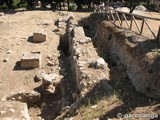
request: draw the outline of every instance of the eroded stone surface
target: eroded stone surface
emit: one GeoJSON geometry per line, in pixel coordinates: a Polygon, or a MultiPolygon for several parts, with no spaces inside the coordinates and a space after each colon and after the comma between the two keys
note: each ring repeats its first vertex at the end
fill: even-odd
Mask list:
{"type": "MultiPolygon", "coordinates": [[[[74,27],[73,32],[73,36],[71,36],[71,42],[69,43],[73,43],[70,46],[71,58],[72,70],[75,76],[76,76],[75,78],[77,82],[77,86],[79,90],[80,88],[81,94],[85,95],[89,90],[93,88],[95,84],[100,84],[102,80],[107,82],[103,82],[106,84],[108,84],[107,81],[107,80],[111,79],[109,77],[109,70],[108,65],[104,60],[104,59],[99,57],[96,50],[91,42],[91,39],[87,37],[86,37],[84,32],[83,27],[74,27]],[[90,63],[93,64],[94,68],[90,67],[90,63]]],[[[108,85],[105,85],[110,93],[111,93],[112,90],[109,89],[111,89],[110,85],[106,86],[108,85]]]]}
{"type": "Polygon", "coordinates": [[[122,64],[127,70],[128,75],[132,82],[133,86],[135,86],[136,90],[147,95],[148,96],[153,98],[160,99],[160,92],[159,85],[160,87],[159,72],[160,68],[157,66],[159,66],[159,62],[158,62],[160,58],[159,55],[157,57],[158,49],[155,52],[154,48],[155,50],[157,47],[157,42],[153,40],[153,41],[149,40],[130,31],[126,31],[122,29],[117,28],[113,23],[112,25],[109,21],[97,22],[100,20],[94,15],[95,14],[91,15],[89,21],[91,29],[95,29],[95,31],[91,31],[91,34],[95,36],[95,40],[96,44],[108,54],[109,54],[112,59],[112,61],[116,61],[117,64],[122,64]]]}
{"type": "Polygon", "coordinates": [[[0,119],[3,120],[30,120],[30,117],[28,112],[28,108],[26,103],[22,103],[17,101],[6,101],[8,102],[4,102],[0,103],[0,119]]]}
{"type": "Polygon", "coordinates": [[[45,74],[45,72],[42,76],[42,84],[45,85],[49,85],[53,83],[54,81],[55,79],[56,81],[57,75],[52,73],[53,74],[45,74]]]}

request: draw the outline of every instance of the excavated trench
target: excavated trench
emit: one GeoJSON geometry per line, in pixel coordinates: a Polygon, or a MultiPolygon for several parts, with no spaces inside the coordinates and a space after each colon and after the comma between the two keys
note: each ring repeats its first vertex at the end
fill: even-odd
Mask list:
{"type": "MultiPolygon", "coordinates": [[[[33,107],[38,107],[41,111],[39,116],[45,120],[60,120],[70,116],[77,115],[77,110],[83,105],[87,106],[88,102],[92,104],[96,104],[97,99],[101,99],[105,96],[109,97],[115,94],[122,100],[124,104],[120,107],[104,115],[99,118],[101,120],[105,120],[109,117],[110,118],[115,118],[118,112],[127,113],[139,106],[143,106],[150,105],[158,103],[158,101],[155,101],[147,97],[159,99],[160,97],[160,93],[158,87],[160,85],[158,79],[155,75],[160,75],[156,72],[160,68],[154,67],[157,63],[156,60],[159,59],[159,56],[154,59],[153,55],[150,59],[143,53],[150,52],[147,50],[158,46],[152,41],[148,41],[151,46],[149,46],[147,41],[143,38],[131,32],[117,28],[116,26],[106,21],[99,15],[93,14],[87,18],[82,19],[79,23],[72,17],[64,20],[59,20],[58,25],[64,25],[60,36],[60,40],[59,47],[56,49],[59,51],[60,55],[58,59],[60,70],[58,74],[62,76],[59,81],[59,82],[56,86],[54,94],[46,94],[41,86],[35,90],[42,95],[39,96],[34,95],[30,101],[22,100],[22,102],[28,102],[29,109],[33,107]],[[141,47],[144,48],[147,46],[150,48],[141,51],[141,47]],[[146,59],[152,61],[152,63],[146,63],[148,62],[143,60],[146,59]],[[33,102],[33,98],[37,99],[33,102]]],[[[19,96],[23,96],[22,94],[16,95],[19,96]]]]}
{"type": "Polygon", "coordinates": [[[144,38],[140,36],[135,33],[128,30],[121,29],[117,27],[113,24],[108,21],[103,20],[103,17],[101,16],[102,19],[98,18],[97,20],[97,15],[91,15],[88,22],[88,23],[92,23],[88,26],[90,27],[91,35],[93,39],[94,45],[98,48],[100,48],[100,54],[102,54],[106,53],[113,65],[121,66],[122,64],[126,70],[127,74],[136,90],[137,91],[146,95],[151,98],[159,99],[160,97],[159,84],[158,74],[159,76],[159,68],[155,67],[159,65],[159,55],[157,55],[157,53],[159,49],[159,45],[158,45],[156,40],[150,40],[146,38],[144,38]]]}
{"type": "MultiPolygon", "coordinates": [[[[159,91],[156,86],[149,81],[152,77],[150,71],[154,71],[153,66],[147,66],[148,74],[141,66],[138,62],[139,58],[139,50],[141,55],[148,50],[141,51],[139,47],[135,47],[138,43],[140,41],[146,42],[145,38],[136,35],[135,33],[117,28],[112,24],[104,20],[99,16],[93,14],[90,17],[82,19],[78,24],[72,17],[65,21],[66,23],[66,30],[60,38],[60,44],[58,48],[61,54],[59,58],[60,67],[61,69],[60,73],[63,77],[60,83],[60,90],[61,94],[58,99],[54,98],[51,100],[55,99],[55,102],[60,99],[61,104],[57,110],[56,109],[57,115],[51,118],[62,119],[68,116],[76,115],[77,111],[76,110],[80,108],[80,106],[88,104],[89,99],[92,104],[96,104],[96,99],[100,99],[104,96],[111,96],[115,94],[122,100],[124,104],[119,108],[115,111],[112,111],[103,116],[100,117],[101,120],[105,120],[107,117],[112,118],[116,117],[118,111],[125,114],[129,112],[139,106],[144,106],[153,105],[159,102],[152,99],[151,98],[159,99],[159,91]],[[134,43],[137,43],[135,46],[134,43]],[[131,55],[134,53],[134,56],[131,55]],[[133,50],[130,48],[134,48],[133,50]],[[147,84],[146,80],[148,80],[147,84]]],[[[148,45],[148,43],[144,43],[144,47],[148,46],[152,48],[156,46],[151,40],[151,46],[148,45]]],[[[159,82],[155,79],[156,83],[159,82]]]]}

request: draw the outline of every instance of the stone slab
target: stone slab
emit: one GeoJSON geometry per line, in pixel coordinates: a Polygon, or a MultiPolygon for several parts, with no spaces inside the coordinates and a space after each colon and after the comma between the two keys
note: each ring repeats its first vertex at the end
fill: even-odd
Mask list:
{"type": "Polygon", "coordinates": [[[27,52],[23,54],[21,61],[21,67],[24,68],[34,68],[41,67],[41,60],[42,56],[40,52],[33,52],[29,53],[27,52]]]}
{"type": "Polygon", "coordinates": [[[16,101],[6,101],[8,102],[4,102],[0,103],[0,120],[30,120],[30,116],[29,116],[27,104],[25,103],[20,102],[16,101]]]}
{"type": "Polygon", "coordinates": [[[33,34],[33,42],[37,43],[44,42],[47,40],[47,32],[43,29],[39,29],[41,30],[35,30],[33,34]]]}

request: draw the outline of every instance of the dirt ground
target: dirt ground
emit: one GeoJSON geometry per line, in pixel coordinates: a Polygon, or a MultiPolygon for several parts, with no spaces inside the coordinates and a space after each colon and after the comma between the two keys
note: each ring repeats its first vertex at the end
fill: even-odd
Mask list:
{"type": "MultiPolygon", "coordinates": [[[[58,35],[51,31],[53,31],[55,27],[54,25],[55,21],[59,19],[60,17],[59,12],[46,11],[42,11],[38,10],[40,11],[30,11],[18,12],[14,14],[5,14],[4,16],[0,16],[0,70],[0,98],[2,98],[21,91],[26,92],[30,92],[35,88],[39,87],[41,84],[41,82],[34,82],[34,78],[36,74],[38,74],[40,68],[38,68],[31,70],[26,70],[20,69],[19,62],[21,59],[24,52],[39,51],[42,53],[42,69],[45,69],[45,71],[52,72],[58,74],[58,71],[55,69],[51,69],[51,67],[47,66],[47,60],[46,62],[47,57],[56,53],[55,57],[58,58],[57,48],[59,44],[59,35],[58,35]],[[32,36],[35,29],[43,29],[47,31],[48,35],[48,39],[46,42],[42,43],[32,43],[29,38],[32,36]],[[42,23],[47,20],[51,21],[49,26],[48,24],[48,26],[41,24],[42,23]],[[5,61],[3,60],[7,58],[10,60],[8,62],[4,62],[5,61]],[[6,52],[11,51],[11,54],[6,52]]],[[[77,17],[82,15],[78,14],[77,17]]]]}
{"type": "Polygon", "coordinates": [[[54,23],[59,17],[58,12],[46,11],[26,11],[24,12],[18,12],[14,14],[5,14],[4,16],[0,17],[0,64],[1,67],[0,72],[0,98],[11,93],[21,91],[29,91],[38,86],[39,86],[39,82],[38,84],[34,82],[33,78],[34,78],[39,69],[29,70],[18,70],[16,63],[21,60],[22,56],[24,52],[38,51],[42,52],[43,57],[42,60],[42,67],[46,67],[46,61],[47,55],[49,55],[57,51],[57,48],[59,44],[59,36],[53,32],[51,31],[55,29],[54,23]],[[29,41],[29,37],[32,36],[35,29],[43,29],[47,31],[49,39],[46,42],[42,43],[33,43],[29,41]],[[44,20],[52,20],[51,25],[47,26],[39,24],[39,23],[44,20]],[[2,61],[6,58],[10,58],[8,62],[4,62],[2,61]],[[10,50],[13,52],[9,54],[6,53],[10,50]]]}
{"type": "MultiPolygon", "coordinates": [[[[8,96],[10,95],[21,91],[25,92],[29,92],[38,87],[41,85],[41,82],[35,82],[34,79],[35,75],[37,74],[40,69],[40,68],[38,68],[31,70],[26,70],[20,69],[19,65],[19,61],[20,61],[24,52],[38,51],[42,52],[42,67],[41,69],[43,69],[49,73],[52,72],[58,74],[59,71],[55,68],[52,69],[51,67],[47,65],[47,56],[52,55],[58,58],[58,55],[57,48],[59,44],[59,35],[52,31],[55,27],[54,23],[59,17],[60,19],[60,13],[59,11],[55,12],[46,10],[36,10],[34,11],[23,11],[17,12],[13,14],[5,14],[4,16],[0,16],[0,101],[4,96],[8,96]],[[29,38],[33,35],[33,31],[36,29],[43,29],[47,31],[48,35],[48,39],[46,42],[42,43],[35,43],[31,42],[29,38]],[[50,25],[46,25],[40,24],[45,21],[45,20],[50,21],[50,25]],[[8,62],[4,62],[5,58],[9,58],[8,62]],[[7,52],[11,51],[11,53],[7,52]]],[[[91,13],[82,13],[72,12],[74,13],[62,12],[65,14],[71,14],[77,19],[81,19],[79,18],[87,16],[91,13]]],[[[30,109],[30,112],[32,112],[31,118],[32,120],[36,120],[40,110],[30,109]]],[[[149,12],[144,14],[150,15],[155,17],[159,17],[159,13],[158,13],[149,12]]],[[[153,22],[153,27],[154,25],[157,29],[157,23],[153,22]]],[[[114,102],[113,100],[113,104],[114,106],[114,102]]]]}

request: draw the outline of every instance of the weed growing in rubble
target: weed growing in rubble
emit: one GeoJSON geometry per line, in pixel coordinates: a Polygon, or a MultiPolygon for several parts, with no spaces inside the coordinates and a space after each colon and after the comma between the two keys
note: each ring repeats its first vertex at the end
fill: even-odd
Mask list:
{"type": "Polygon", "coordinates": [[[91,105],[91,100],[92,99],[88,98],[88,106],[90,109],[91,105]]]}

